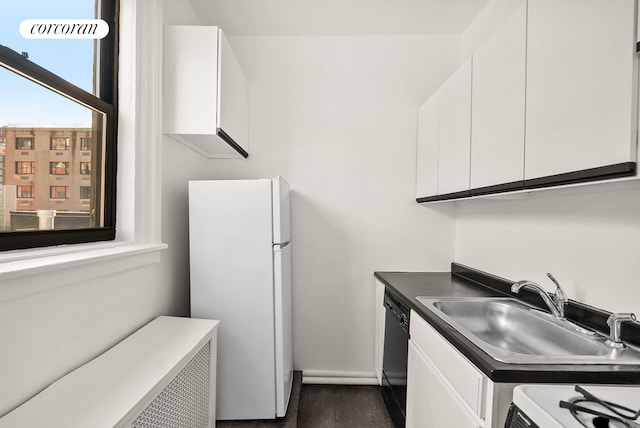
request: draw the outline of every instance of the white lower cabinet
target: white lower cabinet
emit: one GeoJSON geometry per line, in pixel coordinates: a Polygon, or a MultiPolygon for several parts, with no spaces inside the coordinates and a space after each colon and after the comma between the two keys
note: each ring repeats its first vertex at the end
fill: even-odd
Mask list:
{"type": "Polygon", "coordinates": [[[483,374],[445,339],[415,312],[412,309],[410,319],[410,336],[408,362],[406,424],[407,428],[437,427],[484,428],[494,428],[503,427],[510,402],[514,384],[496,384],[483,374]]]}
{"type": "Polygon", "coordinates": [[[447,381],[437,368],[414,342],[410,340],[408,360],[408,394],[406,427],[447,427],[472,428],[483,427],[482,423],[474,413],[469,410],[458,396],[456,391],[447,381]]]}

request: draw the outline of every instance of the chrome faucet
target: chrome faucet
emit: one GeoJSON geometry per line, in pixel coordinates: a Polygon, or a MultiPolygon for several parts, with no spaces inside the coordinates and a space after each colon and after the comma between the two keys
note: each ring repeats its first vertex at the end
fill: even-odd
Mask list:
{"type": "Polygon", "coordinates": [[[555,277],[550,273],[546,273],[547,277],[556,285],[556,289],[553,295],[553,300],[560,314],[560,318],[565,318],[565,307],[569,300],[566,294],[555,277]]]}
{"type": "Polygon", "coordinates": [[[626,346],[622,341],[620,337],[621,333],[621,323],[625,321],[636,321],[636,316],[632,313],[612,313],[608,318],[606,322],[610,329],[610,334],[609,338],[606,342],[606,344],[614,348],[623,348],[626,346]]]}
{"type": "Polygon", "coordinates": [[[565,319],[565,305],[568,301],[568,298],[558,282],[551,273],[547,273],[547,276],[553,281],[556,286],[556,292],[550,297],[547,291],[535,282],[527,280],[518,281],[511,286],[511,291],[518,294],[521,288],[527,288],[537,292],[548,307],[554,317],[558,319],[565,319]]]}

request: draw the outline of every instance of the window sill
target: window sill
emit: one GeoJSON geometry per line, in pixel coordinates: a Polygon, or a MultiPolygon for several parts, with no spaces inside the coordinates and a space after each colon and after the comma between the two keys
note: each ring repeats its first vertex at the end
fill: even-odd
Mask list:
{"type": "Polygon", "coordinates": [[[132,242],[97,243],[63,246],[30,250],[13,251],[0,254],[0,301],[20,297],[35,291],[39,292],[77,282],[101,277],[159,262],[161,251],[167,248],[167,244],[140,244],[132,242]],[[48,275],[46,279],[36,281],[38,286],[33,285],[28,287],[15,287],[14,280],[38,275],[48,275]],[[48,281],[52,275],[60,270],[63,277],[58,281],[48,281]],[[75,269],[71,273],[68,269],[75,269]]]}

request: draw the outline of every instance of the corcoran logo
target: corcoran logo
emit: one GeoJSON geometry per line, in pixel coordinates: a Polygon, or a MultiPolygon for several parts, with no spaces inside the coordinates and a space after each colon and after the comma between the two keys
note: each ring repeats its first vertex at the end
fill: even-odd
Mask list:
{"type": "Polygon", "coordinates": [[[109,26],[104,20],[98,19],[27,19],[21,23],[19,29],[20,33],[24,38],[33,39],[103,39],[109,32],[109,26]]]}

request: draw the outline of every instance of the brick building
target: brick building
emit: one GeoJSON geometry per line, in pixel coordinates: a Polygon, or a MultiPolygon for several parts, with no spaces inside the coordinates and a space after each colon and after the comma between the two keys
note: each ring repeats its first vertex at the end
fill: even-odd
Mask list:
{"type": "Polygon", "coordinates": [[[2,183],[3,193],[0,203],[3,211],[0,215],[0,227],[7,229],[7,216],[14,217],[9,227],[14,230],[21,228],[29,229],[34,221],[27,218],[34,216],[37,210],[55,210],[57,214],[56,229],[64,223],[63,218],[71,216],[88,219],[91,194],[91,167],[93,142],[91,128],[79,126],[35,125],[9,125],[0,127],[0,143],[4,145],[2,164],[2,183]]]}

